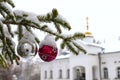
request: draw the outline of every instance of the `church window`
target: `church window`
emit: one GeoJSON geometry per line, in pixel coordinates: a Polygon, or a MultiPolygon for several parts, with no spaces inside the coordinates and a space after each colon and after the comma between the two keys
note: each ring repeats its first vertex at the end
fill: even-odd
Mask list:
{"type": "Polygon", "coordinates": [[[80,70],[78,69],[76,69],[76,73],[77,75],[76,76],[77,80],[80,80],[80,70]]]}
{"type": "Polygon", "coordinates": [[[67,69],[67,77],[69,80],[70,76],[70,71],[71,70],[67,69]]]}
{"type": "Polygon", "coordinates": [[[117,70],[117,78],[120,78],[120,67],[118,67],[117,70]]]}
{"type": "Polygon", "coordinates": [[[45,71],[45,79],[47,79],[47,71],[45,71]]]}
{"type": "Polygon", "coordinates": [[[62,70],[60,68],[59,73],[59,77],[61,80],[62,76],[62,70]]]}
{"type": "Polygon", "coordinates": [[[104,76],[105,79],[108,79],[108,68],[103,68],[104,76]]]}
{"type": "Polygon", "coordinates": [[[50,77],[52,80],[53,76],[53,72],[54,71],[50,70],[50,77]]]}

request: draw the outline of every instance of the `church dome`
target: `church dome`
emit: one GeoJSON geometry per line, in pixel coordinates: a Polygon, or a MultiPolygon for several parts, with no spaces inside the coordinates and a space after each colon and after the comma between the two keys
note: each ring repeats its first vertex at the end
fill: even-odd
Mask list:
{"type": "Polygon", "coordinates": [[[85,34],[85,37],[93,37],[92,33],[88,31],[87,31],[83,34],[85,34]]]}

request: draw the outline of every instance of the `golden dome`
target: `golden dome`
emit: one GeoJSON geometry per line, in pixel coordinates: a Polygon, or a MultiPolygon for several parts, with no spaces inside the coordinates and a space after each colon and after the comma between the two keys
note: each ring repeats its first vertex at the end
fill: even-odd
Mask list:
{"type": "Polygon", "coordinates": [[[93,37],[92,33],[88,31],[87,31],[83,34],[85,34],[85,37],[93,37]]]}

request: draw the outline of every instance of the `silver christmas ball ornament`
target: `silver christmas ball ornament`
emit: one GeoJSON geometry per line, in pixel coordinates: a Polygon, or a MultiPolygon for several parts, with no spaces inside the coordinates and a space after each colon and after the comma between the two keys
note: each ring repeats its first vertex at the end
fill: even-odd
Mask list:
{"type": "MultiPolygon", "coordinates": [[[[17,51],[18,55],[22,57],[23,58],[29,58],[35,56],[37,53],[37,46],[35,42],[36,41],[32,41],[34,40],[28,37],[30,36],[24,36],[19,42],[17,47],[17,51]]],[[[31,36],[32,36],[32,35],[31,34],[31,36]]],[[[34,38],[34,37],[33,36],[33,38],[34,38]]]]}

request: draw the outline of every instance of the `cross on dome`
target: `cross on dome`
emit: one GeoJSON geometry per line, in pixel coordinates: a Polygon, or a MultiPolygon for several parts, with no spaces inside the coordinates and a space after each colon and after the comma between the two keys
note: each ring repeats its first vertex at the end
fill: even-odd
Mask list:
{"type": "Polygon", "coordinates": [[[93,37],[92,34],[89,30],[89,25],[88,21],[89,19],[90,18],[86,17],[86,27],[87,31],[85,33],[85,37],[93,37]]]}

